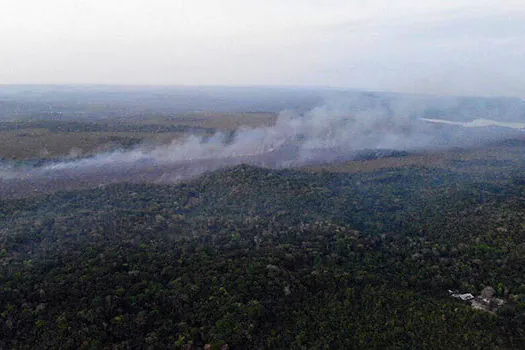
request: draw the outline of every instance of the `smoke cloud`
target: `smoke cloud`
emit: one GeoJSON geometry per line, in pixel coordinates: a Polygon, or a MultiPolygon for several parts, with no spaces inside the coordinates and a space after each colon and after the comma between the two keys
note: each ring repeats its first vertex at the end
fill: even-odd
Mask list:
{"type": "Polygon", "coordinates": [[[324,105],[303,113],[288,111],[281,112],[275,125],[269,127],[251,128],[242,128],[232,133],[217,133],[210,137],[189,136],[184,140],[150,148],[142,146],[132,149],[99,154],[88,158],[55,162],[37,167],[6,165],[0,168],[0,187],[10,188],[14,191],[27,185],[37,191],[56,188],[73,188],[77,186],[90,186],[122,181],[141,182],[173,182],[193,177],[208,171],[243,163],[277,168],[346,160],[354,158],[365,150],[401,150],[410,151],[472,145],[506,134],[512,129],[499,130],[485,127],[467,129],[456,123],[437,124],[434,119],[422,119],[429,106],[409,99],[398,99],[387,102],[374,96],[362,96],[358,98],[328,99],[324,105]]]}

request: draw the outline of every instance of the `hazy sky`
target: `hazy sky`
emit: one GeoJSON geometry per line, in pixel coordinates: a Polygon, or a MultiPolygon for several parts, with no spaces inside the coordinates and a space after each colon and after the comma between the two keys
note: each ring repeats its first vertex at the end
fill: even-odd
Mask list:
{"type": "Polygon", "coordinates": [[[0,0],[0,83],[94,83],[111,84],[264,85],[333,86],[445,94],[525,96],[525,0],[318,0],[5,0],[0,0]]]}

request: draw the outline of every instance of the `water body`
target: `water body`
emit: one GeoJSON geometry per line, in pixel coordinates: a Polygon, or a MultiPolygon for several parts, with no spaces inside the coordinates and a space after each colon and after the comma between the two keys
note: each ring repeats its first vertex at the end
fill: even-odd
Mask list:
{"type": "Polygon", "coordinates": [[[515,129],[525,131],[525,123],[513,122],[496,121],[487,119],[475,119],[471,121],[465,122],[454,121],[438,119],[423,118],[419,118],[420,120],[425,121],[431,123],[441,124],[454,125],[461,126],[469,128],[492,127],[499,127],[515,129]]]}

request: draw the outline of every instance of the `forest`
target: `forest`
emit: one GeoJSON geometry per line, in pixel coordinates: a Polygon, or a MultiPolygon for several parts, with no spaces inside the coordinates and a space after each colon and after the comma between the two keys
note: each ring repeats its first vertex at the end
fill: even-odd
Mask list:
{"type": "MultiPolygon", "coordinates": [[[[525,193],[524,160],[517,158],[512,162],[472,159],[455,160],[454,167],[442,168],[412,165],[381,168],[366,172],[331,171],[329,167],[314,169],[270,169],[241,165],[205,174],[189,182],[167,185],[121,183],[94,188],[0,201],[0,348],[19,349],[48,348],[111,349],[145,348],[202,349],[418,348],[435,349],[451,348],[521,348],[525,334],[525,248],[524,239],[525,193]],[[489,285],[505,303],[494,312],[473,309],[468,303],[450,297],[449,289],[477,295],[489,285]]],[[[524,144],[517,142],[511,148],[521,150],[524,144]]]]}

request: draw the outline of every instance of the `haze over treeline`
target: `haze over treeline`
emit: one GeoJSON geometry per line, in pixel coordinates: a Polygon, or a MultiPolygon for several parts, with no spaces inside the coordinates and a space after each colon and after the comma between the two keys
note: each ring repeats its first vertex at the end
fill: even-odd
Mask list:
{"type": "Polygon", "coordinates": [[[182,113],[203,112],[268,112],[277,113],[287,109],[301,113],[326,104],[344,105],[349,113],[378,108],[383,109],[382,113],[412,118],[422,117],[447,119],[459,121],[469,121],[475,119],[487,119],[510,122],[521,122],[525,120],[525,101],[518,98],[497,97],[445,96],[368,91],[352,89],[333,88],[221,86],[136,86],[99,85],[0,85],[0,119],[5,120],[32,119],[94,119],[110,117],[142,117],[154,115],[162,115],[175,116],[182,113]]]}

